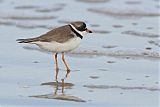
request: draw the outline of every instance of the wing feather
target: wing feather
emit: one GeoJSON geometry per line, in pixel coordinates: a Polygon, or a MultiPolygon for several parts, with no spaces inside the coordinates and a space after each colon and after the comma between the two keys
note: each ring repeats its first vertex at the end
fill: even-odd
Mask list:
{"type": "Polygon", "coordinates": [[[22,39],[18,39],[16,40],[20,42],[18,43],[30,43],[38,41],[47,42],[55,41],[61,43],[63,43],[67,41],[73,37],[74,37],[74,34],[71,33],[71,30],[69,26],[70,25],[66,25],[58,28],[56,28],[48,32],[47,33],[35,38],[22,39]]]}
{"type": "Polygon", "coordinates": [[[71,33],[71,31],[69,25],[67,25],[57,28],[54,29],[39,37],[38,38],[39,41],[48,42],[55,41],[61,43],[62,43],[68,40],[73,37],[75,36],[71,33]]]}

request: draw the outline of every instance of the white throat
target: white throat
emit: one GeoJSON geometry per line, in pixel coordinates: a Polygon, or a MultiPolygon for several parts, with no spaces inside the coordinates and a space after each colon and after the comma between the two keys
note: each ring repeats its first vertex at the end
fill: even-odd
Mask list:
{"type": "Polygon", "coordinates": [[[83,36],[87,34],[89,32],[83,31],[79,31],[71,24],[69,24],[76,32],[83,36]]]}

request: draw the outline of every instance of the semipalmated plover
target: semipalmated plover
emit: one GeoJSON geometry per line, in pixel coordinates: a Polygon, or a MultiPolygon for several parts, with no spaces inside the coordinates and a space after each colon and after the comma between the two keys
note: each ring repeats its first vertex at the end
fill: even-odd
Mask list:
{"type": "Polygon", "coordinates": [[[80,45],[80,42],[84,35],[88,33],[92,33],[92,31],[88,29],[87,28],[85,23],[81,21],[75,21],[77,22],[73,22],[67,25],[62,26],[54,29],[38,37],[25,39],[20,39],[16,40],[20,42],[17,43],[26,43],[35,44],[39,46],[40,48],[53,52],[55,52],[56,70],[56,78],[57,80],[58,72],[58,62],[57,57],[58,53],[62,53],[62,59],[66,67],[67,71],[67,73],[71,71],[70,70],[67,63],[66,62],[64,56],[64,52],[67,52],[72,50],[76,48],[80,45]]]}

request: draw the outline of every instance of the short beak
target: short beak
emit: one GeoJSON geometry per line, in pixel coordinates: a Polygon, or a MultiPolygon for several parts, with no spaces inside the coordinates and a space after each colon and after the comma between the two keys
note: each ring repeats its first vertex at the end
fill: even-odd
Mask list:
{"type": "Polygon", "coordinates": [[[92,31],[86,28],[86,30],[85,31],[89,33],[92,33],[92,31]]]}

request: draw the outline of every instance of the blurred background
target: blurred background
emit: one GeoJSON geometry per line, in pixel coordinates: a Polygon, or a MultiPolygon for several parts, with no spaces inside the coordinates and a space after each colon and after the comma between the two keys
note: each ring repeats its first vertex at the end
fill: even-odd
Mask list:
{"type": "MultiPolygon", "coordinates": [[[[160,15],[160,0],[62,0],[15,0],[0,0],[0,107],[6,106],[50,106],[54,105],[59,106],[73,106],[77,105],[90,106],[98,106],[96,105],[115,107],[115,106],[142,107],[158,107],[160,90],[159,83],[160,53],[159,49],[160,45],[159,21],[160,15]],[[79,48],[71,52],[67,53],[66,60],[69,62],[71,70],[69,78],[65,79],[66,87],[62,89],[61,85],[57,86],[55,84],[55,65],[53,53],[44,52],[36,46],[16,43],[16,39],[34,37],[41,35],[56,27],[68,24],[73,21],[83,21],[87,23],[88,28],[94,32],[85,36],[79,48]]],[[[66,72],[63,63],[60,62],[60,80],[64,77],[66,72]]]]}

